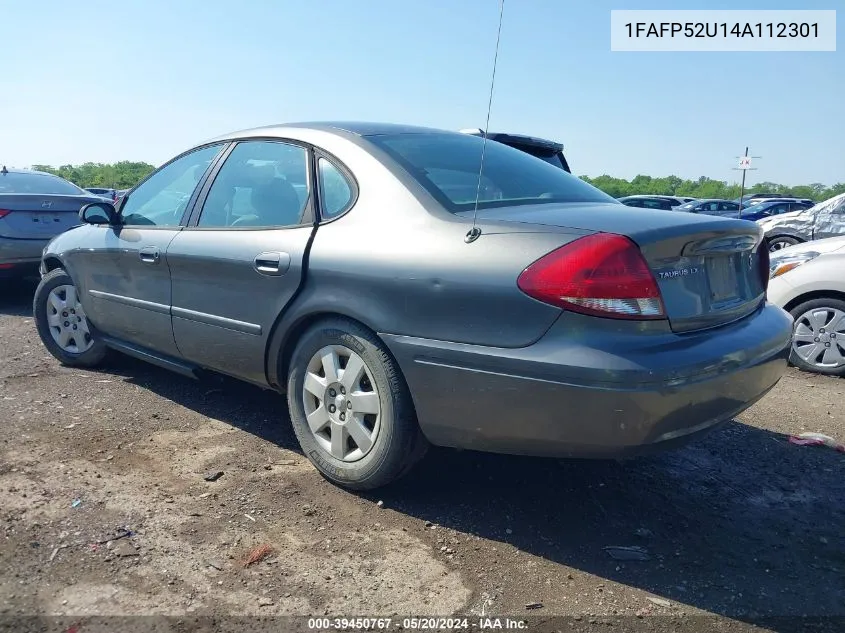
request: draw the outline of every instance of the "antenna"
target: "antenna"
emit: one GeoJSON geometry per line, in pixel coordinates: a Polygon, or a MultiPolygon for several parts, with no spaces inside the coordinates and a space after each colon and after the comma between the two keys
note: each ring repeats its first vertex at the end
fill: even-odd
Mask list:
{"type": "Polygon", "coordinates": [[[471,229],[466,235],[464,239],[465,243],[473,243],[481,234],[481,230],[476,226],[482,176],[483,172],[485,153],[489,129],[489,125],[495,81],[497,62],[500,41],[504,4],[504,0],[500,0],[499,20],[494,57],[488,104],[485,127],[483,131],[483,141],[480,166],[477,183],[477,189],[473,217],[473,224],[471,229]]]}

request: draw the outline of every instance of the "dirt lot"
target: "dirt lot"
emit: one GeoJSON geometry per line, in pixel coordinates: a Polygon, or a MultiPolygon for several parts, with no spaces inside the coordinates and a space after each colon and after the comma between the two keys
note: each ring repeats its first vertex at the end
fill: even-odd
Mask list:
{"type": "Polygon", "coordinates": [[[4,539],[0,548],[0,614],[329,614],[333,615],[448,614],[577,615],[585,621],[620,616],[712,614],[747,621],[766,615],[845,615],[845,456],[829,449],[789,445],[786,435],[810,429],[845,440],[845,381],[789,371],[777,388],[736,422],[691,447],[661,456],[621,463],[571,462],[507,457],[434,450],[410,477],[376,495],[353,495],[326,483],[300,454],[280,396],[235,382],[199,383],[120,356],[100,372],[63,368],[41,347],[30,316],[31,284],[0,286],[0,512],[4,539]],[[614,561],[604,546],[641,546],[649,560],[614,561]],[[250,549],[267,543],[273,550],[263,561],[244,567],[250,549]],[[205,481],[206,473],[223,471],[217,481],[205,481]],[[113,540],[126,527],[132,535],[113,540]]]}

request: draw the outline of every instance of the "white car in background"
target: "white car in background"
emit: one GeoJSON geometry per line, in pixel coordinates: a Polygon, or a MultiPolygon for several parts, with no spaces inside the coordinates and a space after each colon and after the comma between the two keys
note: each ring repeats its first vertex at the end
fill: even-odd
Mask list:
{"type": "Polygon", "coordinates": [[[790,312],[794,319],[793,338],[790,362],[797,367],[807,371],[836,376],[845,376],[845,236],[813,241],[781,249],[771,254],[770,269],[769,300],[790,312]]]}

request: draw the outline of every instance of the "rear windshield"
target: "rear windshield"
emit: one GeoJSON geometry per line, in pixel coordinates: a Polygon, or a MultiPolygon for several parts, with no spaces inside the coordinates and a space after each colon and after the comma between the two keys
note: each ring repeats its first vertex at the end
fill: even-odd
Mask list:
{"type": "Polygon", "coordinates": [[[0,193],[39,194],[78,195],[85,194],[81,189],[69,182],[55,176],[44,174],[32,173],[10,172],[4,174],[0,173],[0,193]]]}
{"type": "Polygon", "coordinates": [[[453,213],[474,210],[477,193],[479,209],[507,206],[568,202],[619,202],[578,178],[547,162],[519,150],[497,142],[488,142],[484,154],[483,176],[479,185],[479,172],[484,139],[473,135],[441,133],[373,135],[367,139],[385,151],[418,181],[444,208],[453,213]]]}

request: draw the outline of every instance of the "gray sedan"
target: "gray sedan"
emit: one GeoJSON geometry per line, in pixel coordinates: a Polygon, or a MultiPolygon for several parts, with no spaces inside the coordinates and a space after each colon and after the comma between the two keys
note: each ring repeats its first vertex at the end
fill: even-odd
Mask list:
{"type": "Polygon", "coordinates": [[[79,211],[84,205],[104,199],[90,193],[59,177],[43,172],[28,170],[15,170],[2,167],[0,171],[0,277],[18,277],[37,273],[42,251],[52,237],[79,224],[79,211]]]}
{"type": "Polygon", "coordinates": [[[104,201],[82,211],[85,225],[55,238],[45,252],[33,309],[38,330],[46,348],[66,365],[96,366],[109,350],[119,350],[192,377],[204,371],[221,372],[286,394],[290,419],[305,454],[326,478],[354,489],[382,486],[408,471],[430,444],[507,453],[571,457],[619,457],[677,445],[724,423],[762,397],[782,377],[789,352],[791,317],[766,301],[768,257],[759,228],[751,222],[645,209],[635,212],[565,171],[502,143],[487,142],[480,176],[483,137],[397,125],[339,123],[278,126],[234,133],[197,146],[167,163],[124,196],[116,209],[104,201]]]}

